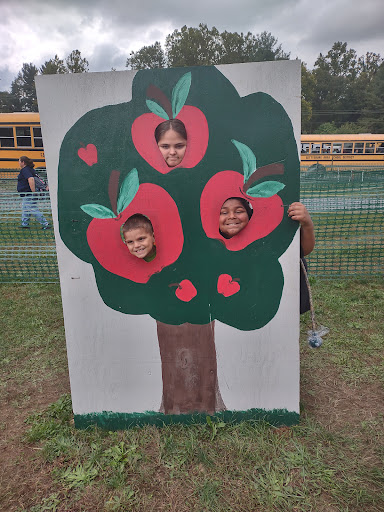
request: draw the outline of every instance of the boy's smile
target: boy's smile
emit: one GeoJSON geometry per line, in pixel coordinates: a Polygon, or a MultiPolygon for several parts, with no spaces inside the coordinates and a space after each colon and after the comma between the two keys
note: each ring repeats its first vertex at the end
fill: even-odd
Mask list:
{"type": "Polygon", "coordinates": [[[124,237],[125,243],[130,253],[135,256],[141,259],[145,258],[153,253],[154,249],[154,243],[155,241],[153,233],[149,233],[146,229],[142,228],[136,228],[128,231],[124,233],[124,237]]]}

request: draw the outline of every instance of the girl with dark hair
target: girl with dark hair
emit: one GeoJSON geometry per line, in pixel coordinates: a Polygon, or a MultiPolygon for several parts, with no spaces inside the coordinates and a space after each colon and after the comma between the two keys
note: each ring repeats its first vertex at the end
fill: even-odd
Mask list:
{"type": "Polygon", "coordinates": [[[161,153],[168,167],[175,167],[181,163],[185,154],[187,146],[187,134],[184,123],[177,119],[170,119],[161,123],[156,127],[155,134],[155,139],[161,153]]]}
{"type": "Polygon", "coordinates": [[[17,191],[21,193],[20,195],[22,199],[22,215],[21,228],[29,228],[29,221],[31,214],[34,215],[37,220],[41,225],[44,230],[50,228],[48,222],[36,206],[36,198],[33,194],[36,190],[34,177],[35,173],[33,170],[34,166],[34,162],[26,156],[21,156],[19,159],[20,172],[18,176],[17,191]]]}

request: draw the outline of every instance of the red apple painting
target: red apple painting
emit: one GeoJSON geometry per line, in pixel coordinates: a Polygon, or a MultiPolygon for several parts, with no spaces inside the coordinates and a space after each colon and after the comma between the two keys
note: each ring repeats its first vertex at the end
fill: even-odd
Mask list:
{"type": "MultiPolygon", "coordinates": [[[[287,205],[297,199],[299,187],[299,158],[291,120],[281,104],[264,92],[253,92],[242,98],[231,82],[215,67],[139,70],[133,77],[131,101],[102,106],[86,113],[68,130],[61,145],[58,172],[58,215],[60,236],[71,253],[92,267],[98,295],[105,309],[134,322],[138,314],[155,326],[161,363],[162,399],[157,411],[116,410],[125,425],[135,424],[138,418],[157,424],[197,417],[205,421],[205,414],[230,414],[222,397],[219,384],[215,338],[219,323],[231,330],[236,344],[236,333],[255,332],[270,323],[279,311],[284,285],[284,274],[279,260],[292,242],[298,226],[286,215],[287,205]],[[156,245],[156,256],[150,263],[132,256],[122,241],[121,228],[128,217],[138,212],[149,218],[153,226],[156,245]],[[168,167],[157,146],[154,136],[155,127],[164,119],[182,119],[188,134],[186,154],[177,167],[168,167]],[[254,212],[246,227],[237,236],[227,239],[219,233],[219,215],[222,204],[230,197],[244,197],[250,204],[254,212]]],[[[81,427],[93,422],[111,426],[106,412],[105,418],[75,415],[75,423],[81,427]]],[[[140,343],[140,336],[130,337],[128,328],[124,342],[131,344],[140,343]]],[[[289,412],[279,409],[279,417],[283,423],[291,422],[289,412]]],[[[268,414],[263,410],[247,414],[255,418],[268,414]]],[[[127,397],[135,393],[135,389],[126,389],[127,397]]]]}
{"type": "Polygon", "coordinates": [[[116,207],[116,214],[104,205],[94,204],[81,205],[81,209],[93,218],[87,230],[87,238],[88,244],[98,262],[107,270],[112,273],[137,283],[146,283],[154,273],[158,272],[178,259],[183,247],[183,232],[178,210],[175,202],[165,190],[157,185],[147,183],[140,185],[137,170],[133,169],[128,174],[122,184],[116,207]],[[141,213],[150,219],[154,230],[157,247],[156,258],[150,262],[139,259],[129,253],[121,237],[121,228],[127,219],[135,213],[141,213]]]}
{"type": "Polygon", "coordinates": [[[229,297],[240,291],[240,287],[239,283],[235,280],[230,275],[226,274],[221,274],[218,279],[217,286],[217,291],[225,297],[229,297]]]}
{"type": "Polygon", "coordinates": [[[172,92],[172,105],[164,94],[154,86],[150,86],[147,90],[147,94],[156,99],[159,103],[147,98],[146,105],[152,113],[147,113],[136,118],[132,125],[132,140],[138,152],[152,167],[161,173],[165,174],[171,171],[158,150],[154,135],[156,127],[164,120],[172,119],[179,119],[184,123],[188,136],[188,143],[186,153],[182,163],[175,167],[194,168],[203,158],[207,148],[209,135],[207,121],[202,111],[194,106],[185,105],[191,85],[191,73],[189,72],[180,78],[172,92]],[[164,104],[164,108],[158,103],[164,104]]]}
{"type": "Polygon", "coordinates": [[[268,180],[257,183],[257,179],[262,179],[271,174],[283,174],[284,168],[283,163],[275,163],[256,169],[256,159],[251,149],[247,146],[235,140],[231,140],[237,148],[241,156],[243,165],[243,174],[233,171],[222,171],[214,175],[207,183],[201,195],[201,216],[203,228],[207,236],[222,241],[228,250],[235,251],[242,250],[253,242],[270,234],[281,223],[284,213],[283,202],[278,193],[286,186],[280,182],[268,180]],[[227,239],[220,234],[218,221],[221,208],[226,199],[241,196],[249,202],[253,210],[253,214],[247,226],[234,237],[227,239]]]}

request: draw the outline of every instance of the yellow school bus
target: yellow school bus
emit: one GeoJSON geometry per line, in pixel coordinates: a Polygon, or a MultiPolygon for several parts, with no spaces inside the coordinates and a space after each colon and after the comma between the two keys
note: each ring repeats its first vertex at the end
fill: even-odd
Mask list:
{"type": "Polygon", "coordinates": [[[35,161],[35,168],[46,168],[41,130],[39,113],[25,112],[16,113],[0,113],[0,170],[13,169],[19,169],[18,159],[24,155],[35,161]]]}
{"type": "Polygon", "coordinates": [[[356,134],[346,135],[301,135],[301,166],[303,170],[314,164],[318,163],[327,167],[338,168],[342,170],[343,167],[357,167],[361,166],[370,167],[380,167],[384,168],[384,134],[356,134]]]}

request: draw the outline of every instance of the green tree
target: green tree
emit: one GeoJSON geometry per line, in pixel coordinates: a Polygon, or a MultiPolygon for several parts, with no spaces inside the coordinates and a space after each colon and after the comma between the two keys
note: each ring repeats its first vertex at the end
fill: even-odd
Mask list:
{"type": "Polygon", "coordinates": [[[126,67],[137,70],[143,69],[147,69],[164,68],[166,63],[164,52],[161,46],[160,42],[156,41],[153,45],[143,47],[136,52],[131,52],[129,57],[126,62],[126,67]]]}
{"type": "Polygon", "coordinates": [[[41,66],[40,70],[40,74],[44,75],[47,74],[63,74],[67,72],[65,65],[63,60],[59,58],[57,54],[56,53],[55,57],[47,61],[41,66]]]}
{"type": "Polygon", "coordinates": [[[195,66],[198,65],[212,65],[220,63],[222,54],[222,45],[219,31],[214,26],[210,30],[207,25],[201,23],[198,28],[184,26],[179,30],[175,29],[173,33],[167,36],[165,45],[168,64],[169,67],[195,66]]]}
{"type": "Polygon", "coordinates": [[[265,32],[255,36],[250,31],[246,34],[226,31],[220,33],[216,27],[209,28],[206,24],[200,23],[197,28],[184,26],[179,30],[177,29],[166,37],[165,50],[162,49],[161,44],[157,42],[150,46],[145,46],[136,52],[131,52],[125,66],[135,69],[149,69],[167,67],[176,67],[224,64],[272,60],[289,59],[289,53],[284,52],[277,39],[271,33],[265,32]]]}
{"type": "Polygon", "coordinates": [[[367,100],[361,121],[366,131],[373,133],[384,133],[384,62],[382,62],[378,68],[370,84],[367,94],[367,100]]]}
{"type": "Polygon", "coordinates": [[[301,86],[302,90],[301,105],[302,133],[310,133],[312,130],[312,126],[311,122],[312,116],[312,106],[315,96],[316,85],[316,81],[314,75],[307,67],[305,63],[302,63],[301,68],[301,86]]]}
{"type": "Polygon", "coordinates": [[[66,59],[66,67],[68,73],[81,73],[89,71],[89,64],[88,60],[82,57],[80,51],[76,49],[71,52],[66,59]]]}
{"type": "Polygon", "coordinates": [[[8,91],[0,91],[0,112],[2,113],[13,112],[14,110],[14,102],[11,93],[8,91]]]}
{"type": "Polygon", "coordinates": [[[24,63],[21,70],[11,84],[11,95],[13,99],[15,110],[24,111],[30,111],[34,112],[38,111],[35,84],[35,77],[38,73],[38,69],[33,63],[24,63]]]}

